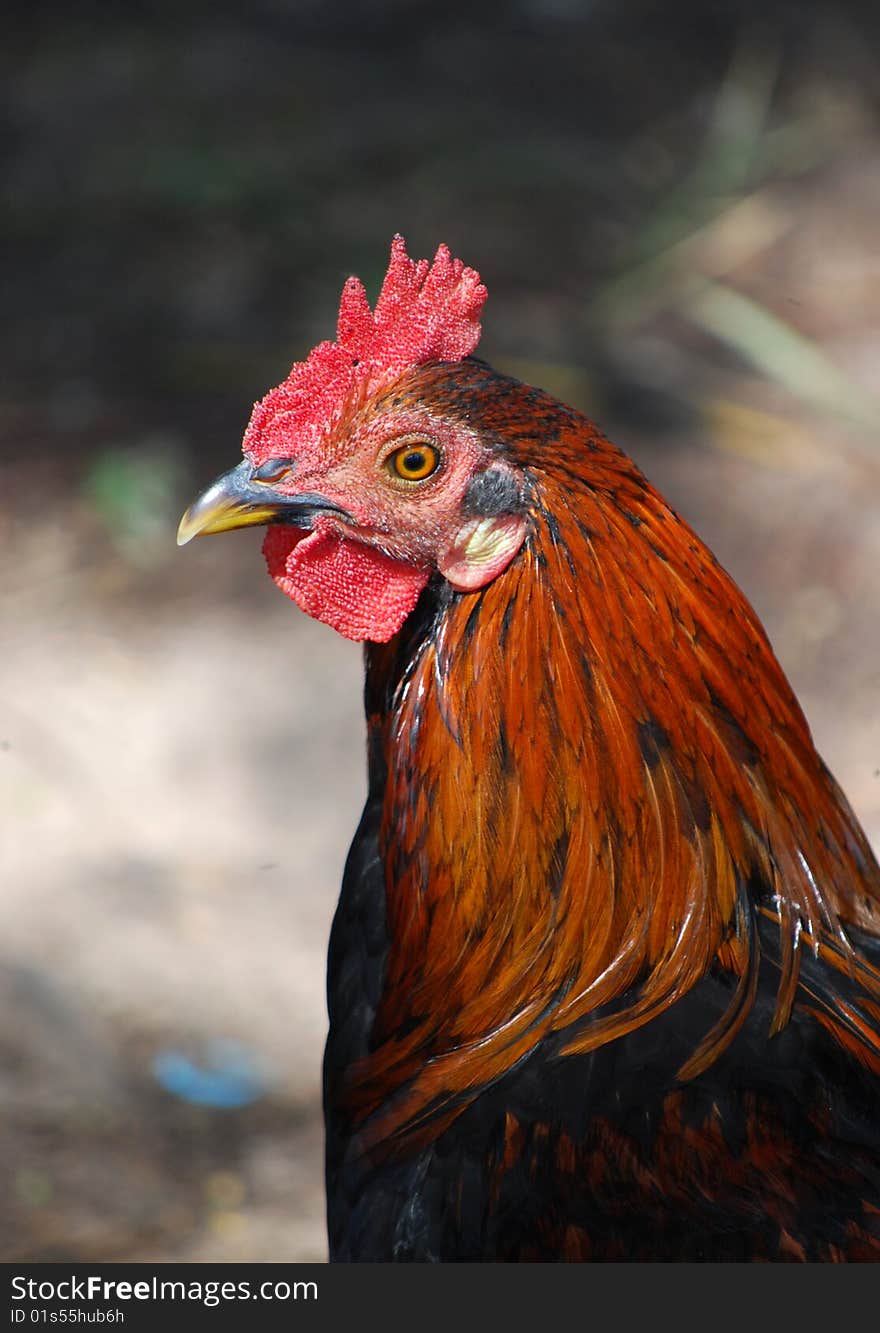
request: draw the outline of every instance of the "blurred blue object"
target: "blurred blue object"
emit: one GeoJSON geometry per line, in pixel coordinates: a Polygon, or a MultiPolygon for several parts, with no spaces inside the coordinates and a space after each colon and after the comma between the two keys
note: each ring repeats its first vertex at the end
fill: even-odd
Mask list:
{"type": "Polygon", "coordinates": [[[271,1081],[259,1056],[244,1044],[230,1039],[214,1039],[206,1044],[204,1064],[197,1064],[181,1050],[169,1049],[158,1052],[152,1061],[152,1071],[159,1084],[168,1092],[192,1104],[222,1109],[233,1109],[253,1103],[266,1093],[271,1081]]]}

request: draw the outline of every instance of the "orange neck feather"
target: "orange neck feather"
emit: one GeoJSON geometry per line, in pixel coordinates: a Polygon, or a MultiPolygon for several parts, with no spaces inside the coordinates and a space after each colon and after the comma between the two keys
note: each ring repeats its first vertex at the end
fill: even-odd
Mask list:
{"type": "MultiPolygon", "coordinates": [[[[674,1003],[716,965],[737,979],[730,1008],[678,1075],[695,1076],[719,1055],[749,1015],[761,960],[754,914],[769,914],[779,923],[777,1029],[787,1022],[797,992],[801,951],[825,949],[851,969],[843,928],[848,924],[879,929],[880,873],[848,806],[815,751],[806,722],[753,611],[712,555],[622,454],[571,413],[553,442],[552,459],[521,462],[529,485],[531,534],[519,560],[480,594],[453,599],[417,652],[381,725],[388,779],[380,850],[386,864],[389,955],[371,1056],[353,1072],[349,1100],[358,1120],[375,1113],[365,1139],[434,1137],[476,1094],[550,1034],[564,1032],[561,1054],[583,1052],[623,1035],[674,1003]]],[[[877,1024],[860,1042],[860,1056],[880,1067],[877,1024]]],[[[372,671],[388,670],[393,646],[373,650],[372,671]]],[[[880,979],[859,963],[866,988],[880,995],[880,979]]]]}

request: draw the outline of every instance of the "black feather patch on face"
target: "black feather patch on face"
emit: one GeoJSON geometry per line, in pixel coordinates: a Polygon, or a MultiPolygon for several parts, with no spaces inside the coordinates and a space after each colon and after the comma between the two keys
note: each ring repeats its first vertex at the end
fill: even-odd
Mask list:
{"type": "Polygon", "coordinates": [[[523,499],[517,479],[507,468],[491,467],[476,474],[470,481],[463,497],[462,508],[466,514],[483,517],[489,517],[518,512],[522,507],[523,499]]]}

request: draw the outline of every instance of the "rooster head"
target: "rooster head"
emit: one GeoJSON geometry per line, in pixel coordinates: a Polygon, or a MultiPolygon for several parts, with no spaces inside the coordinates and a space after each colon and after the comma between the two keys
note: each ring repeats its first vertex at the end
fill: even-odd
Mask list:
{"type": "Polygon", "coordinates": [[[521,478],[497,442],[476,427],[465,402],[457,403],[455,394],[428,391],[440,371],[472,356],[480,337],[480,315],[487,293],[477,273],[440,246],[432,263],[409,259],[402,236],[394,237],[387,276],[373,310],[357,277],[346,281],[340,304],[336,342],[322,342],[255,406],[243,440],[244,461],[213,483],[184,514],[177,537],[181,546],[195,536],[251,525],[268,525],[263,549],[272,579],[304,610],[353,640],[387,641],[398,631],[431,577],[438,573],[461,593],[479,589],[502,572],[516,555],[526,535],[521,478]]]}

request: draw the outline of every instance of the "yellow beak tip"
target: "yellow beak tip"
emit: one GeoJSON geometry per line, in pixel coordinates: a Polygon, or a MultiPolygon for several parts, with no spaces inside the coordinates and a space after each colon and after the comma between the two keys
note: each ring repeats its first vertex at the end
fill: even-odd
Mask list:
{"type": "Polygon", "coordinates": [[[194,525],[191,519],[190,510],[187,510],[181,519],[178,529],[176,539],[177,546],[181,547],[187,544],[197,535],[198,527],[194,525]]]}

